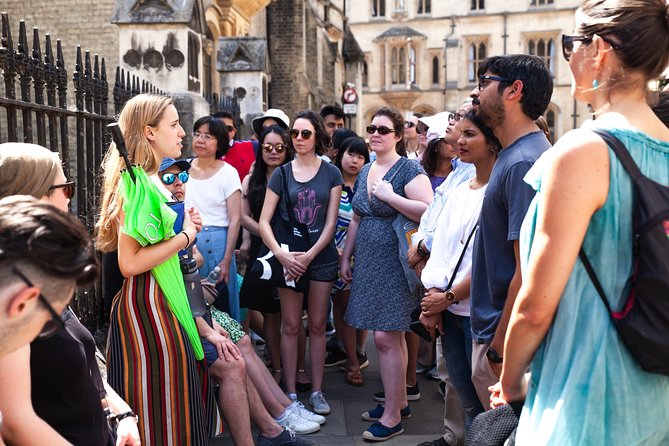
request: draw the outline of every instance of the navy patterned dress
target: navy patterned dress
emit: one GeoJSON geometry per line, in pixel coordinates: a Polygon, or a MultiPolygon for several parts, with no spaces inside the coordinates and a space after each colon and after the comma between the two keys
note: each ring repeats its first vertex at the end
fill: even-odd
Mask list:
{"type": "MultiPolygon", "coordinates": [[[[399,213],[385,202],[370,195],[366,184],[371,163],[364,166],[356,180],[353,210],[361,218],[355,241],[355,262],[350,299],[345,316],[345,321],[350,325],[360,329],[391,331],[409,331],[410,314],[420,301],[420,290],[412,296],[399,259],[398,241],[391,223],[399,213]]],[[[390,177],[394,192],[404,197],[404,187],[419,174],[425,174],[423,168],[417,163],[401,157],[382,178],[387,181],[390,177]]]]}

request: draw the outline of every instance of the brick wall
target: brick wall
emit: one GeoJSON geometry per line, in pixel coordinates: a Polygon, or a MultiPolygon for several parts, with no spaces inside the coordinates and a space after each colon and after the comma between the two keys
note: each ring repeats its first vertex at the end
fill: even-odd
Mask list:
{"type": "Polygon", "coordinates": [[[118,51],[118,35],[117,26],[110,23],[115,0],[0,0],[0,10],[9,14],[13,40],[16,44],[18,37],[18,23],[21,19],[25,20],[29,43],[32,46],[32,28],[37,27],[40,31],[41,48],[44,53],[44,37],[46,32],[51,35],[53,48],[55,52],[55,39],[61,39],[64,56],[69,78],[73,73],[76,60],[76,45],[81,45],[83,51],[89,49],[92,55],[96,53],[105,58],[108,80],[113,84],[114,76],[114,71],[119,62],[118,51]]]}

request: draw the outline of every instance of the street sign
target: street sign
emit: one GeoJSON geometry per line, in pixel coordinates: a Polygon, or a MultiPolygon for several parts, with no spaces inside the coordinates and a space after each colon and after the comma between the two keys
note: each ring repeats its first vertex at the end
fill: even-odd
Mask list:
{"type": "Polygon", "coordinates": [[[355,104],[343,104],[343,110],[346,115],[356,115],[357,113],[357,105],[355,104]]]}

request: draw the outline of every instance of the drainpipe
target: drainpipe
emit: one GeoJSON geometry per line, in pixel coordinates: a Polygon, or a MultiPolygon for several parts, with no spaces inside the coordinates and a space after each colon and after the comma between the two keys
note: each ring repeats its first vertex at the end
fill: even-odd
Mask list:
{"type": "Polygon", "coordinates": [[[506,55],[507,53],[507,40],[509,36],[507,31],[508,19],[508,12],[504,12],[503,14],[504,22],[503,20],[504,26],[504,32],[502,36],[503,38],[503,54],[506,55]]]}
{"type": "Polygon", "coordinates": [[[444,47],[444,89],[443,93],[444,99],[444,110],[446,110],[447,104],[447,87],[448,77],[447,73],[448,67],[447,60],[448,42],[449,38],[454,35],[454,31],[456,27],[455,20],[455,15],[451,15],[451,30],[450,34],[445,37],[444,42],[445,42],[444,47]]]}

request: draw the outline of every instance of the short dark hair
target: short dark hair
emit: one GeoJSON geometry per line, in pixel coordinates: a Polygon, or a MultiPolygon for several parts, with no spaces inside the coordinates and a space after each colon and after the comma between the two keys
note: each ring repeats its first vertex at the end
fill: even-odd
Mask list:
{"type": "Polygon", "coordinates": [[[233,120],[234,123],[235,119],[234,115],[230,111],[226,110],[221,110],[216,112],[211,116],[221,119],[225,118],[233,120]]]}
{"type": "Polygon", "coordinates": [[[342,142],[341,146],[338,151],[335,160],[335,166],[341,170],[342,170],[342,159],[345,152],[349,152],[353,154],[358,154],[363,156],[365,160],[365,164],[369,163],[370,161],[369,149],[366,142],[362,137],[353,136],[346,139],[342,142]]]}
{"type": "Polygon", "coordinates": [[[73,282],[78,286],[85,286],[93,282],[99,274],[100,267],[91,238],[83,225],[77,218],[33,197],[18,195],[6,197],[0,200],[0,277],[6,280],[5,273],[11,271],[10,266],[16,265],[26,272],[41,276],[40,283],[45,284],[49,283],[56,287],[64,282],[73,282]]]}
{"type": "MultiPolygon", "coordinates": [[[[297,119],[306,119],[310,121],[315,130],[316,145],[315,146],[316,154],[320,156],[324,154],[325,150],[330,147],[331,140],[325,129],[325,124],[323,118],[318,114],[309,109],[298,113],[293,120],[293,125],[297,119]]],[[[292,139],[291,144],[292,146],[292,139]]]]}
{"type": "Polygon", "coordinates": [[[478,70],[478,76],[484,75],[488,71],[507,80],[499,82],[498,89],[499,94],[516,80],[520,80],[523,84],[522,97],[520,101],[523,113],[531,119],[535,120],[544,113],[550,102],[553,90],[553,79],[550,71],[543,60],[536,56],[521,54],[511,54],[513,55],[493,56],[482,61],[478,70]]]}
{"type": "Polygon", "coordinates": [[[340,129],[335,129],[332,135],[332,148],[338,149],[342,146],[343,142],[349,138],[358,136],[353,130],[346,128],[342,128],[340,129]]]}
{"type": "Polygon", "coordinates": [[[205,116],[198,119],[193,126],[193,131],[196,132],[201,127],[206,124],[209,128],[209,133],[215,137],[217,142],[216,158],[220,158],[227,154],[230,147],[229,144],[229,135],[227,131],[227,128],[223,122],[214,116],[205,116]]]}
{"type": "Polygon", "coordinates": [[[329,115],[333,115],[337,118],[341,119],[345,119],[345,115],[343,109],[335,105],[325,105],[320,111],[320,115],[323,119],[324,118],[329,115]]]}

